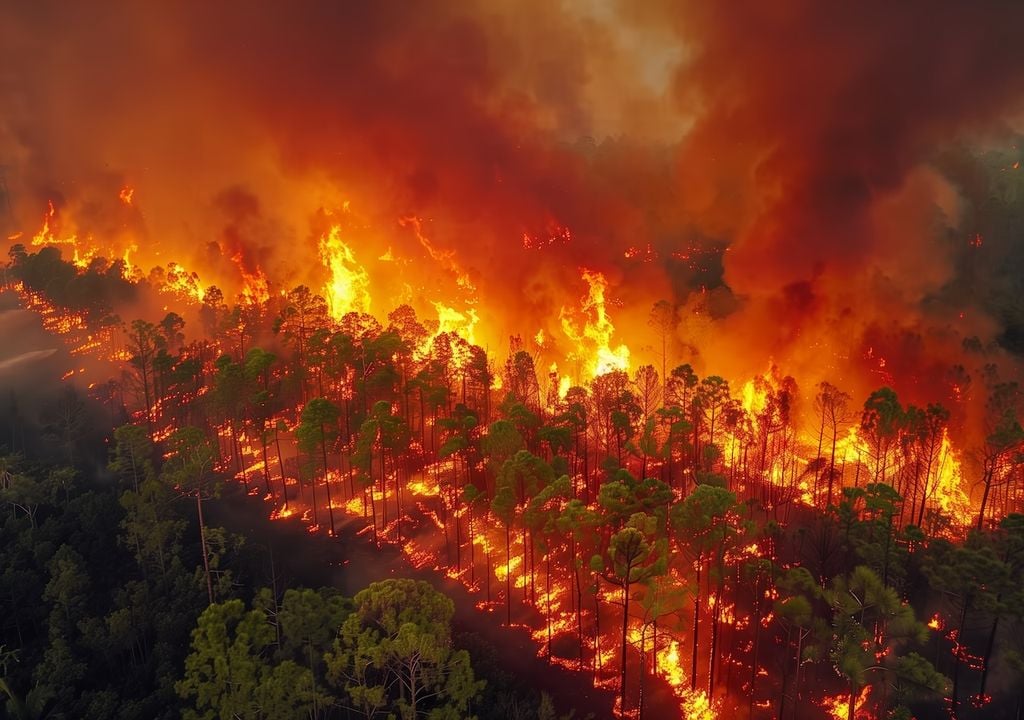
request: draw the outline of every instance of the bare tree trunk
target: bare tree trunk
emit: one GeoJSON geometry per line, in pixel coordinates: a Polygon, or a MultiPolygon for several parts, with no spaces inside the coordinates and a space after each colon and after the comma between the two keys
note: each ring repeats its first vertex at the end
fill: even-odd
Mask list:
{"type": "Polygon", "coordinates": [[[196,493],[197,507],[197,514],[199,527],[204,568],[208,593],[208,601],[211,606],[214,600],[209,564],[209,560],[206,542],[205,531],[205,526],[203,517],[201,497],[201,489],[197,489],[196,493]]]}

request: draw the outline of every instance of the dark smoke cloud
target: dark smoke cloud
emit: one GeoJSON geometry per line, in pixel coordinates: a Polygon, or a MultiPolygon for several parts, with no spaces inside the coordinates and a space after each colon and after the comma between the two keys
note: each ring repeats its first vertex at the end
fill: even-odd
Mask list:
{"type": "Polygon", "coordinates": [[[687,138],[679,160],[691,184],[742,185],[744,214],[735,215],[737,197],[725,191],[715,199],[740,222],[734,228],[738,236],[729,257],[727,278],[735,286],[755,293],[859,267],[886,255],[871,217],[872,208],[904,188],[911,173],[954,139],[993,133],[1024,106],[1024,48],[1017,31],[1024,19],[1024,5],[994,1],[822,3],[809,0],[788,0],[778,3],[673,3],[667,11],[693,49],[693,58],[676,76],[676,92],[681,101],[701,107],[697,125],[687,138]]]}
{"type": "MultiPolygon", "coordinates": [[[[682,138],[676,157],[679,204],[702,233],[725,240],[724,279],[743,308],[717,324],[691,323],[712,361],[741,377],[764,369],[767,354],[807,384],[825,376],[861,393],[885,381],[896,385],[916,402],[948,399],[947,366],[961,362],[971,370],[1001,357],[1001,347],[1012,347],[1019,300],[987,280],[1007,275],[1005,263],[1019,257],[1019,230],[990,233],[992,202],[979,211],[976,192],[965,192],[964,166],[987,178],[995,168],[978,173],[978,161],[940,162],[953,147],[997,147],[1013,151],[1005,169],[1021,158],[1011,135],[1024,118],[1024,47],[1016,37],[1024,6],[1003,2],[818,3],[807,0],[788,0],[778,3],[619,3],[624,19],[639,29],[672,27],[687,51],[674,76],[674,99],[695,121],[682,138]],[[984,354],[964,352],[963,340],[978,335],[984,354]],[[986,235],[984,250],[971,243],[976,232],[986,235]]],[[[1018,198],[997,209],[1000,218],[1012,217],[1018,198]]]]}

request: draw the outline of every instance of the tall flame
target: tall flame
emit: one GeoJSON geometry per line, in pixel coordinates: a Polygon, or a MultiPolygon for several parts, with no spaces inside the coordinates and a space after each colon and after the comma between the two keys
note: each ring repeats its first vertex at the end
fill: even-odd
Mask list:
{"type": "Polygon", "coordinates": [[[437,334],[448,332],[455,333],[472,344],[476,344],[475,328],[479,319],[475,310],[471,309],[461,312],[435,300],[433,304],[438,316],[438,327],[437,334]]]}
{"type": "Polygon", "coordinates": [[[48,246],[70,246],[73,252],[72,261],[78,267],[85,268],[96,254],[94,249],[84,249],[80,247],[77,234],[72,234],[62,238],[58,237],[56,227],[57,214],[53,201],[48,201],[48,206],[43,221],[43,225],[32,239],[32,245],[37,247],[48,246]]]}
{"type": "Polygon", "coordinates": [[[971,503],[964,489],[964,483],[960,459],[954,451],[949,440],[948,431],[944,431],[938,458],[938,468],[936,474],[936,481],[933,499],[947,516],[955,518],[962,518],[969,517],[973,512],[971,503]]]}
{"type": "Polygon", "coordinates": [[[350,312],[368,312],[370,307],[369,280],[366,270],[357,263],[351,248],[341,239],[341,227],[333,224],[328,232],[321,237],[319,245],[320,255],[331,276],[324,287],[324,293],[328,302],[331,314],[337,321],[350,312]]]}
{"type": "Polygon", "coordinates": [[[630,367],[630,349],[623,343],[612,348],[612,338],[616,330],[607,313],[606,302],[607,281],[602,273],[583,269],[582,276],[588,287],[588,293],[583,299],[581,309],[584,321],[581,329],[573,322],[572,313],[564,306],[560,313],[561,324],[564,334],[579,348],[576,352],[586,363],[586,369],[591,378],[613,371],[628,371],[630,367]]]}

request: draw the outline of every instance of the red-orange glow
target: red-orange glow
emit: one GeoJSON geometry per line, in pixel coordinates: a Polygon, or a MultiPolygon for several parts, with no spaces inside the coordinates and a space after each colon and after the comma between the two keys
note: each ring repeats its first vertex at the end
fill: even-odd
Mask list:
{"type": "Polygon", "coordinates": [[[419,496],[426,497],[437,497],[440,493],[440,487],[428,476],[424,475],[418,479],[410,482],[406,487],[409,491],[419,496]]]}
{"type": "Polygon", "coordinates": [[[334,224],[320,239],[320,254],[324,265],[329,271],[329,278],[323,289],[332,316],[338,321],[346,314],[353,311],[364,313],[368,312],[370,307],[369,280],[366,270],[356,261],[353,251],[343,240],[341,226],[334,224]]]}
{"type": "Polygon", "coordinates": [[[685,669],[681,663],[679,644],[676,640],[670,640],[668,650],[661,650],[657,657],[657,670],[677,692],[681,692],[688,682],[685,669]]]}
{"type": "Polygon", "coordinates": [[[60,247],[65,246],[70,247],[72,251],[72,263],[81,268],[87,267],[92,258],[96,256],[96,248],[85,247],[80,243],[76,234],[67,235],[59,238],[57,224],[58,214],[52,201],[49,200],[42,226],[32,239],[32,245],[37,247],[48,246],[60,247]]]}
{"type": "MultiPolygon", "coordinates": [[[[404,218],[400,225],[447,274],[450,283],[417,301],[427,313],[407,355],[411,378],[435,355],[444,360],[451,375],[448,394],[415,431],[423,435],[407,450],[416,460],[403,469],[409,457],[389,457],[377,483],[378,459],[373,460],[374,485],[365,491],[355,484],[356,471],[331,469],[324,476],[280,479],[271,460],[262,457],[258,430],[216,426],[222,452],[214,468],[247,484],[248,492],[273,503],[272,520],[301,516],[311,534],[330,529],[328,511],[362,519],[360,534],[400,548],[414,567],[432,569],[480,594],[480,609],[511,615],[522,605],[537,613],[530,629],[538,654],[568,668],[591,668],[595,685],[616,689],[621,662],[621,604],[604,592],[603,580],[580,563],[579,588],[574,583],[567,548],[542,544],[539,529],[521,530],[526,503],[519,504],[507,551],[503,524],[484,506],[468,507],[460,498],[460,489],[486,475],[486,459],[435,458],[451,408],[467,393],[464,374],[474,358],[471,346],[493,337],[496,310],[483,301],[490,287],[477,288],[456,257],[425,236],[419,218],[404,218]],[[288,489],[289,508],[282,507],[282,488],[288,489]],[[334,490],[330,501],[325,496],[325,482],[334,490]]],[[[707,469],[721,475],[741,499],[785,525],[790,509],[821,508],[840,499],[842,487],[870,483],[875,448],[855,418],[838,428],[834,446],[836,492],[830,494],[820,464],[821,427],[810,408],[814,395],[798,395],[792,382],[775,366],[731,387],[713,437],[720,453],[708,453],[707,469]]],[[[570,282],[551,307],[560,308],[559,324],[528,316],[525,343],[548,374],[540,378],[544,421],[558,418],[571,387],[613,371],[628,371],[634,362],[655,360],[651,350],[623,333],[636,320],[623,309],[604,273],[584,269],[579,283],[570,282]]],[[[317,241],[321,264],[310,271],[327,300],[334,322],[351,312],[381,311],[372,300],[387,281],[372,276],[373,259],[393,263],[397,274],[407,261],[399,242],[382,249],[348,236],[340,223],[332,225],[317,241]]],[[[96,257],[121,254],[128,282],[147,283],[164,294],[165,309],[193,310],[207,297],[209,278],[174,261],[164,261],[155,272],[131,234],[105,247],[81,243],[51,203],[32,244],[71,247],[78,267],[96,257]]],[[[692,689],[686,622],[658,627],[657,643],[631,604],[626,662],[632,674],[643,653],[644,671],[664,678],[678,698],[684,717],[708,720],[727,712],[729,700],[719,684],[714,696],[692,689]]],[[[43,296],[14,285],[24,305],[38,311],[46,328],[66,336],[74,354],[126,362],[131,357],[116,329],[90,328],[88,315],[61,311],[43,296]]],[[[944,428],[934,462],[926,469],[922,504],[962,523],[974,513],[964,474],[964,456],[944,428]]],[[[273,313],[280,280],[240,251],[209,271],[233,278],[232,295],[265,316],[273,313]]],[[[761,629],[767,638],[776,622],[775,614],[762,606],[757,617],[739,614],[746,607],[727,591],[719,602],[713,592],[701,594],[697,606],[698,622],[722,623],[730,638],[761,629]]],[[[632,473],[667,478],[668,457],[661,455],[666,428],[654,423],[653,451],[640,452],[637,437],[621,454],[621,464],[632,473]]],[[[149,415],[160,418],[151,434],[159,443],[172,433],[173,410],[210,391],[210,384],[130,410],[137,422],[149,415]]],[[[725,553],[727,565],[771,557],[772,544],[746,541],[725,553]]],[[[745,638],[744,652],[718,657],[722,668],[741,668],[755,687],[769,670],[742,666],[753,642],[745,638]]],[[[874,344],[855,358],[878,377],[893,370],[893,354],[876,352],[874,344]]],[[[672,493],[678,501],[692,486],[693,467],[680,468],[681,450],[676,450],[672,493]]],[[[285,407],[262,430],[281,420],[281,441],[291,448],[297,407],[285,407]]],[[[349,402],[355,397],[351,376],[324,383],[323,392],[349,402]]],[[[503,395],[500,372],[483,392],[494,420],[503,395]]],[[[671,568],[670,575],[680,587],[692,587],[694,566],[671,568]]],[[[846,720],[847,702],[840,693],[822,708],[846,720]]],[[[587,479],[577,462],[571,479],[577,499],[583,498],[587,479]]],[[[955,656],[975,668],[980,660],[952,638],[955,656]]],[[[343,463],[353,450],[339,439],[329,464],[343,463]]],[[[907,457],[893,453],[891,474],[909,475],[907,457]]],[[[855,717],[868,718],[866,689],[855,703],[855,717]]],[[[655,251],[632,247],[626,255],[639,264],[655,251]]],[[[395,416],[409,411],[402,399],[388,398],[395,416]]],[[[501,365],[503,350],[488,349],[486,361],[501,365]]],[[[243,351],[221,346],[215,338],[208,354],[243,351]]],[[[707,662],[699,657],[698,688],[705,683],[707,662]]],[[[481,412],[473,441],[488,433],[481,412]]],[[[937,614],[927,625],[936,631],[944,628],[937,614]]],[[[693,404],[679,408],[697,423],[693,404]]],[[[626,690],[636,693],[636,675],[631,675],[626,690]]],[[[958,401],[969,389],[951,388],[958,401]]],[[[77,368],[64,375],[68,380],[85,371],[77,368]]],[[[769,586],[763,596],[772,600],[778,595],[769,586]]],[[[583,388],[584,407],[594,391],[583,388]]],[[[601,510],[591,494],[589,510],[601,510]]],[[[637,397],[639,380],[627,390],[637,397]]],[[[422,399],[410,390],[409,404],[422,399]]],[[[584,429],[583,447],[592,439],[584,429]]]]}
{"type": "MultiPolygon", "coordinates": [[[[882,580],[921,579],[919,555],[1024,509],[1020,397],[996,424],[992,388],[1021,383],[1013,271],[1019,264],[1020,147],[1004,128],[1021,113],[1024,3],[939,3],[924,33],[915,3],[754,3],[626,2],[480,3],[346,3],[249,3],[244,15],[199,2],[105,12],[66,2],[59,22],[35,3],[7,3],[0,22],[7,67],[0,146],[0,226],[28,218],[0,282],[67,347],[47,347],[69,391],[87,383],[111,422],[135,421],[160,445],[182,424],[202,428],[215,452],[210,471],[265,499],[271,519],[296,518],[312,532],[344,530],[464,586],[495,624],[526,626],[539,655],[621,693],[621,715],[675,703],[687,720],[799,715],[861,720],[899,700],[870,669],[876,696],[844,697],[825,629],[834,576],[864,561],[889,522],[882,580]],[[338,409],[312,453],[301,416],[315,397],[338,409]],[[795,622],[792,583],[802,563],[814,623],[795,622]],[[883,385],[892,390],[886,429],[863,401],[883,385]],[[651,549],[623,571],[620,542],[651,549]]],[[[988,612],[949,628],[956,600],[898,587],[904,598],[927,598],[934,634],[926,644],[886,642],[884,621],[869,631],[863,653],[888,669],[913,650],[945,672],[960,663],[959,702],[974,691],[1004,693],[1005,672],[975,677],[985,657],[1002,659],[1001,645],[983,650],[988,612]]]]}
{"type": "Polygon", "coordinates": [[[935,479],[931,497],[944,513],[949,517],[962,520],[970,517],[973,513],[972,505],[966,493],[960,458],[952,448],[947,431],[943,433],[942,442],[938,455],[938,464],[935,474],[935,479]]]}
{"type": "Polygon", "coordinates": [[[687,691],[683,691],[681,706],[683,713],[683,718],[690,720],[716,720],[717,716],[714,705],[710,700],[704,691],[687,691]]]}
{"type": "Polygon", "coordinates": [[[616,370],[630,370],[630,350],[624,343],[612,346],[615,330],[606,308],[607,281],[601,273],[584,269],[581,274],[589,289],[582,301],[579,312],[564,306],[560,314],[563,333],[583,355],[580,359],[585,365],[588,379],[616,370]]]}
{"type": "Polygon", "coordinates": [[[286,509],[282,507],[283,508],[276,508],[271,512],[270,517],[272,520],[285,519],[295,516],[297,512],[297,510],[291,507],[286,509]]]}
{"type": "Polygon", "coordinates": [[[200,303],[205,295],[205,290],[201,284],[198,274],[187,270],[175,262],[169,262],[164,277],[164,283],[160,288],[160,290],[177,296],[184,300],[200,303]]]}
{"type": "MultiPolygon", "coordinates": [[[[826,711],[832,720],[850,720],[850,697],[848,693],[824,698],[821,705],[826,711]]],[[[865,686],[854,700],[854,712],[852,716],[855,720],[873,720],[871,715],[865,707],[870,695],[870,686],[865,686]]]]}
{"type": "Polygon", "coordinates": [[[437,313],[438,321],[438,329],[433,337],[448,332],[454,333],[471,343],[475,344],[475,328],[479,320],[475,308],[462,312],[434,300],[433,305],[437,313]]]}

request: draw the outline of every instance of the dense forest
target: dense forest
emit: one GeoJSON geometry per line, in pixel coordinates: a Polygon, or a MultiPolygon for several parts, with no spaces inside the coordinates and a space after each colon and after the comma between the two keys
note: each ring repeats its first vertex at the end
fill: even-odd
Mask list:
{"type": "MultiPolygon", "coordinates": [[[[116,263],[76,268],[53,249],[13,249],[8,270],[10,287],[72,344],[107,332],[90,356],[118,370],[81,397],[70,384],[49,411],[44,453],[13,432],[3,460],[4,688],[10,717],[163,717],[317,717],[417,717],[428,707],[431,717],[554,717],[551,700],[528,696],[509,711],[474,673],[469,655],[451,641],[452,602],[421,582],[395,580],[344,598],[329,588],[283,587],[247,549],[255,542],[204,522],[204,511],[226,483],[263,498],[273,518],[302,517],[311,531],[334,537],[345,523],[361,523],[366,543],[398,546],[417,567],[431,567],[469,586],[496,623],[529,625],[544,661],[580,671],[614,692],[617,712],[643,717],[671,690],[684,717],[1018,717],[1021,710],[1024,520],[1021,514],[1021,389],[990,366],[979,379],[987,394],[979,497],[972,506],[963,490],[960,464],[950,448],[951,411],[937,402],[918,408],[883,386],[861,401],[828,382],[806,389],[774,368],[741,389],[663,355],[661,365],[603,372],[575,387],[539,373],[527,343],[514,336],[500,366],[484,350],[402,305],[381,321],[358,311],[334,318],[325,299],[307,287],[230,306],[214,287],[194,311],[195,334],[178,313],[123,323],[113,312],[118,299],[147,291],[152,280],[129,283],[116,263]],[[110,458],[94,460],[107,433],[110,458]]],[[[650,312],[653,327],[669,325],[664,302],[650,312]]]]}
{"type": "MultiPolygon", "coordinates": [[[[3,642],[0,646],[0,712],[13,720],[45,718],[256,718],[361,717],[378,713],[415,718],[417,712],[440,718],[483,716],[556,719],[551,697],[533,690],[503,670],[493,645],[471,633],[452,634],[453,602],[421,579],[381,580],[347,598],[331,586],[311,589],[298,583],[302,571],[287,552],[274,553],[264,538],[246,537],[202,520],[182,476],[197,471],[196,465],[167,461],[156,471],[154,448],[142,428],[124,425],[114,433],[114,443],[107,467],[89,467],[102,443],[99,433],[80,429],[69,436],[47,435],[33,447],[47,457],[79,452],[75,466],[5,454],[0,465],[0,494],[5,508],[2,530],[3,642]],[[483,676],[475,672],[464,645],[472,648],[483,676]]],[[[219,503],[245,503],[239,492],[218,503],[219,480],[212,475],[205,482],[216,518],[219,503]]],[[[73,404],[79,420],[91,413],[71,392],[59,401],[73,404]]],[[[198,454],[187,463],[208,461],[198,454]]]]}
{"type": "Polygon", "coordinates": [[[1024,56],[1022,0],[705,1],[695,0],[462,0],[458,2],[32,2],[0,2],[0,349],[0,719],[371,720],[1024,720],[1024,56]]]}

